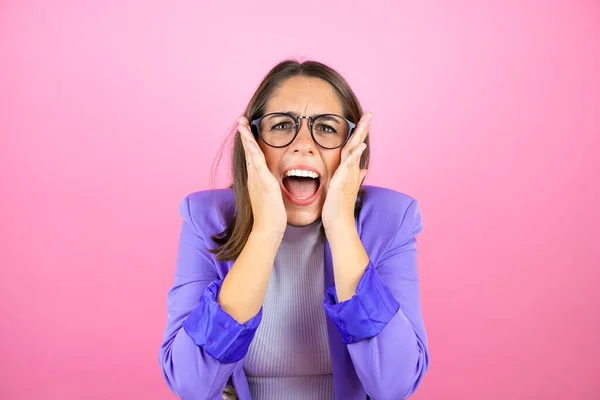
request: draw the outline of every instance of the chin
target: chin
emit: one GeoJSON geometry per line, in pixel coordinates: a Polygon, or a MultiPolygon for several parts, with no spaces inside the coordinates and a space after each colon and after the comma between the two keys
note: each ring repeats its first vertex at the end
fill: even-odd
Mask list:
{"type": "Polygon", "coordinates": [[[289,225],[296,226],[304,226],[309,225],[313,223],[318,220],[321,216],[321,210],[320,208],[317,210],[287,210],[287,221],[289,225]]]}

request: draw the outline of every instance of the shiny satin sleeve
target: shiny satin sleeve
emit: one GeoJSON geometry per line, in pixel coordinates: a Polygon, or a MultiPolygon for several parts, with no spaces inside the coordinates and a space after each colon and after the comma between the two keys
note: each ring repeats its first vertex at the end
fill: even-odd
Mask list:
{"type": "Polygon", "coordinates": [[[348,344],[379,335],[389,322],[399,310],[399,305],[391,292],[377,272],[372,262],[370,262],[357,286],[356,293],[351,299],[343,302],[338,302],[334,284],[329,288],[326,294],[324,305],[327,316],[332,320],[340,333],[344,343],[348,344]]]}
{"type": "Polygon", "coordinates": [[[420,304],[420,292],[417,267],[416,235],[422,230],[422,223],[417,201],[413,201],[408,207],[388,248],[375,262],[370,262],[357,287],[356,294],[349,300],[337,303],[334,287],[328,289],[324,304],[326,313],[336,326],[346,344],[358,376],[367,394],[378,400],[407,398],[413,393],[420,383],[429,365],[429,355],[426,334],[420,304]]]}
{"type": "Polygon", "coordinates": [[[183,218],[177,258],[174,284],[167,295],[167,322],[159,357],[160,365],[165,379],[169,387],[179,398],[192,400],[221,398],[229,378],[238,366],[246,352],[253,335],[260,321],[259,314],[242,326],[222,310],[217,302],[217,298],[221,283],[211,258],[190,214],[187,198],[181,202],[180,213],[183,218]]]}
{"type": "Polygon", "coordinates": [[[183,328],[196,345],[200,346],[209,355],[223,363],[234,363],[241,360],[247,353],[251,342],[262,318],[262,307],[258,314],[243,324],[239,323],[222,309],[217,301],[219,291],[223,281],[219,280],[212,282],[206,287],[198,305],[183,323],[183,328]]]}

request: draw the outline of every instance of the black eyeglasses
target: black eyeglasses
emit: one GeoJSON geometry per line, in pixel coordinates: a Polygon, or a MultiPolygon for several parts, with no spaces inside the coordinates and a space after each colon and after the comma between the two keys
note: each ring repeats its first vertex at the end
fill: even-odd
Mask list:
{"type": "Polygon", "coordinates": [[[309,129],[312,137],[316,144],[325,149],[335,149],[344,145],[355,130],[355,124],[348,120],[336,114],[323,114],[311,117],[307,116],[297,116],[287,113],[269,113],[250,122],[251,129],[255,137],[259,137],[268,145],[275,148],[280,148],[288,146],[294,141],[298,134],[300,126],[300,119],[307,119],[309,124],[309,129]]]}

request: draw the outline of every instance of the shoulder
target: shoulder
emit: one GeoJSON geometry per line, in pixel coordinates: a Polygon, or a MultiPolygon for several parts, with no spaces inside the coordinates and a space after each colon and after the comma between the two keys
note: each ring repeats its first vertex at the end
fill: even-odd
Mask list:
{"type": "Polygon", "coordinates": [[[380,235],[391,238],[399,235],[404,237],[413,236],[420,232],[422,228],[422,222],[419,205],[418,201],[413,197],[395,190],[382,187],[364,185],[363,189],[365,193],[361,210],[358,220],[359,225],[362,229],[364,233],[376,232],[380,235]]]}
{"type": "Polygon", "coordinates": [[[231,189],[216,189],[212,190],[206,190],[190,193],[181,200],[179,206],[179,212],[182,218],[193,226],[197,232],[205,232],[209,236],[222,231],[226,225],[226,222],[232,214],[235,206],[233,192],[231,189]]]}
{"type": "Polygon", "coordinates": [[[376,208],[377,210],[386,211],[396,214],[401,212],[409,207],[416,199],[411,196],[395,190],[377,186],[365,185],[362,187],[365,192],[365,196],[363,206],[363,208],[376,208]]]}

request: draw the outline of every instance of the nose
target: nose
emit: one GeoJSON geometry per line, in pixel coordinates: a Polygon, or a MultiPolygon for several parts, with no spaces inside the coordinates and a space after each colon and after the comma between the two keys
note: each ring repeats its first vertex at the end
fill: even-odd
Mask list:
{"type": "Polygon", "coordinates": [[[299,117],[298,121],[299,125],[299,130],[297,135],[295,139],[291,145],[291,150],[293,153],[310,154],[316,154],[316,144],[313,140],[310,132],[309,125],[309,117],[299,117]]]}

